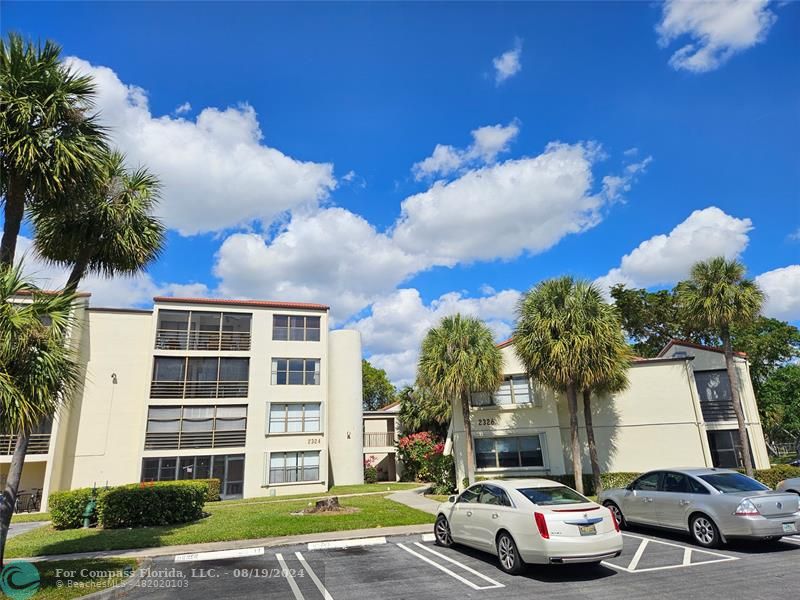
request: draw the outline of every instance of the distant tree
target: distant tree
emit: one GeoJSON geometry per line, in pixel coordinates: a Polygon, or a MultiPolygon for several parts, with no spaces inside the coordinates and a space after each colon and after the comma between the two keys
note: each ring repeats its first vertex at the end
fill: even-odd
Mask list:
{"type": "Polygon", "coordinates": [[[770,440],[800,443],[800,364],[788,364],[777,369],[769,375],[763,383],[761,389],[761,407],[763,425],[770,440]]]}
{"type": "Polygon", "coordinates": [[[396,397],[400,402],[400,420],[405,434],[428,431],[442,438],[446,436],[451,415],[451,404],[447,402],[433,399],[431,394],[426,395],[411,386],[405,386],[398,392],[396,397]]]}
{"type": "Polygon", "coordinates": [[[696,263],[692,268],[689,279],[679,283],[676,289],[681,317],[684,322],[694,322],[718,335],[722,341],[733,406],[737,421],[745,471],[748,476],[753,476],[753,468],[737,377],[734,364],[731,331],[736,326],[746,326],[752,323],[760,313],[764,297],[756,282],[745,278],[745,266],[736,260],[730,261],[721,256],[709,260],[696,263]]]}
{"type": "Polygon", "coordinates": [[[791,361],[800,357],[800,329],[786,322],[761,316],[751,322],[733,326],[731,332],[731,342],[734,350],[747,354],[753,386],[757,397],[761,399],[763,386],[767,379],[781,367],[791,361]]]}
{"type": "Polygon", "coordinates": [[[396,391],[394,387],[391,383],[385,370],[375,368],[369,361],[364,359],[362,362],[362,383],[363,405],[364,410],[376,410],[392,402],[394,398],[396,391]]]}

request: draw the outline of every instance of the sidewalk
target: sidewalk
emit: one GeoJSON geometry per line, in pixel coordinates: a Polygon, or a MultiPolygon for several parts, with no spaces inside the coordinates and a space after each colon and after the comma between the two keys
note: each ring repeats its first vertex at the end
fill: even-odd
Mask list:
{"type": "Polygon", "coordinates": [[[396,492],[387,496],[387,498],[394,501],[405,505],[409,507],[435,515],[439,506],[439,502],[427,498],[422,494],[429,489],[428,485],[415,489],[396,492]]]}

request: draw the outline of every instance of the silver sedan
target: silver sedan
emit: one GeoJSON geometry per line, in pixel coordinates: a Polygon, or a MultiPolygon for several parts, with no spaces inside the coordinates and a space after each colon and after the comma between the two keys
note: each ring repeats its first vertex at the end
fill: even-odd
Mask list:
{"type": "Polygon", "coordinates": [[[771,541],[800,532],[800,496],[786,492],[776,492],[755,480],[735,471],[712,468],[676,469],[652,471],[641,476],[625,488],[602,491],[598,500],[612,511],[621,527],[631,524],[661,527],[688,532],[697,544],[709,548],[716,547],[732,538],[750,538],[771,541]]]}
{"type": "Polygon", "coordinates": [[[792,478],[781,481],[776,488],[776,491],[788,492],[800,495],[800,477],[792,478]]]}

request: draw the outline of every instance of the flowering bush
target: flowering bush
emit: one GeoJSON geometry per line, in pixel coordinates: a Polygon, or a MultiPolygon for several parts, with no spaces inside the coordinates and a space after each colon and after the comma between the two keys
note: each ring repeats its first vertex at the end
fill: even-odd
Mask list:
{"type": "Polygon", "coordinates": [[[401,438],[398,443],[398,453],[404,468],[404,478],[411,480],[433,481],[433,473],[431,469],[435,457],[441,455],[445,445],[429,432],[418,432],[401,438]]]}
{"type": "Polygon", "coordinates": [[[378,472],[375,466],[376,458],[371,456],[364,459],[364,479],[365,483],[376,483],[378,479],[378,472]]]}

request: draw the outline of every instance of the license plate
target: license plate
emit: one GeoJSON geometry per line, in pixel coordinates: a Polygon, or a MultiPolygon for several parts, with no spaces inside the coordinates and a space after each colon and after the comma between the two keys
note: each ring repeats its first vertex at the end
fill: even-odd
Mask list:
{"type": "Polygon", "coordinates": [[[786,533],[795,533],[797,532],[797,528],[795,524],[796,523],[783,523],[783,532],[786,533]]]}
{"type": "Polygon", "coordinates": [[[581,536],[596,535],[596,526],[593,524],[589,525],[579,525],[579,531],[581,536]]]}

